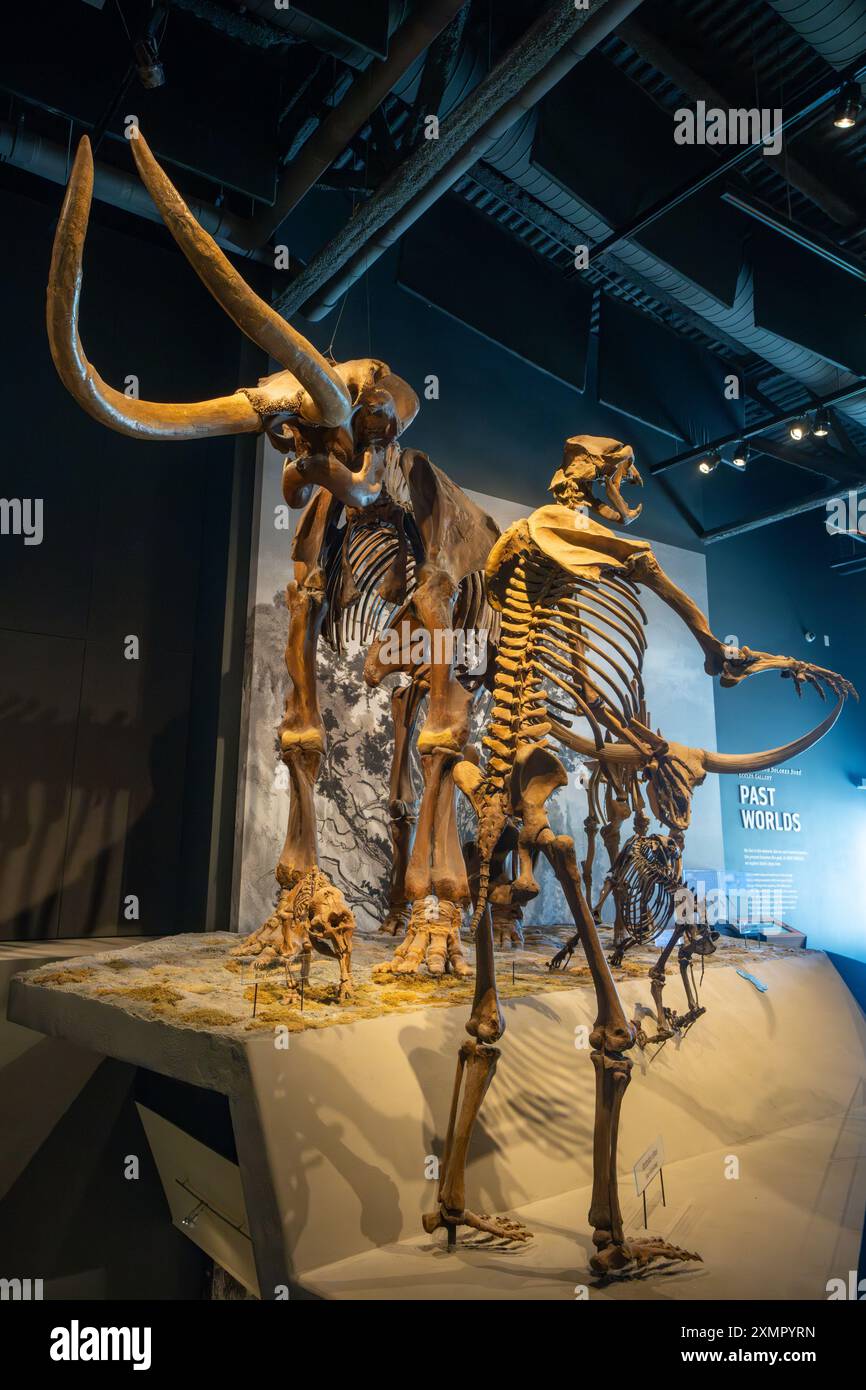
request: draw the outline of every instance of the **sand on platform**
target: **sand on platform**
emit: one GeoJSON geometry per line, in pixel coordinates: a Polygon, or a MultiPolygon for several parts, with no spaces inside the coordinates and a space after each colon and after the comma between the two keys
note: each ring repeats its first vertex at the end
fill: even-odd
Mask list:
{"type": "MultiPolygon", "coordinates": [[[[424,969],[417,975],[372,974],[391,960],[396,942],[389,936],[356,934],[353,955],[354,992],[350,999],[339,1002],[337,964],[314,954],[310,977],[301,996],[299,967],[278,963],[258,967],[252,957],[238,959],[229,954],[239,941],[233,932],[171,936],[129,946],[118,946],[66,965],[55,962],[26,973],[27,983],[93,998],[145,1018],[158,1019],[182,1027],[244,1035],[281,1024],[294,1033],[431,1007],[471,1007],[475,977],[431,977],[424,969]]],[[[551,972],[547,964],[570,933],[565,926],[537,934],[531,945],[496,952],[497,986],[503,1000],[562,989],[593,988],[583,953],[578,949],[566,970],[551,972]]],[[[705,961],[708,970],[731,965],[750,970],[775,952],[772,947],[721,937],[715,954],[705,961]]],[[[613,972],[615,980],[646,976],[660,953],[656,946],[635,948],[613,972]]],[[[668,966],[666,1001],[679,1012],[686,1007],[675,954],[668,966]]],[[[603,948],[610,949],[611,933],[602,928],[603,948]]],[[[473,962],[472,948],[464,942],[467,961],[473,962]]],[[[702,961],[696,960],[695,973],[699,980],[702,961]]]]}

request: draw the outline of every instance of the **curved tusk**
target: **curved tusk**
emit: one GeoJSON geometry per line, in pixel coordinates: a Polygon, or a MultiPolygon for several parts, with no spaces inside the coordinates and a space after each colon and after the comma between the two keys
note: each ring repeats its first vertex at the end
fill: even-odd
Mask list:
{"type": "Polygon", "coordinates": [[[576,752],[600,762],[613,762],[621,765],[638,767],[643,765],[652,755],[626,744],[604,743],[599,748],[593,739],[577,734],[567,727],[555,720],[551,720],[551,735],[576,752]]]}
{"type": "Polygon", "coordinates": [[[723,754],[701,749],[702,764],[708,772],[723,773],[743,773],[763,770],[787,761],[816,744],[836,723],[845,702],[845,696],[841,695],[834,708],[818,726],[791,743],[777,748],[748,754],[723,754]]]}
{"type": "Polygon", "coordinates": [[[62,382],[85,411],[98,421],[131,437],[160,440],[186,440],[199,437],[259,432],[262,421],[245,396],[239,393],[198,403],[157,403],[131,398],[107,385],[88,361],[78,333],[78,312],[82,280],[82,259],[93,189],[93,162],[89,139],[85,135],[79,144],[55,235],[47,294],[47,326],[51,355],[62,382]]]}
{"type": "Polygon", "coordinates": [[[334,427],[346,424],[351,414],[352,402],[345,383],[323,356],[275,310],[257,295],[230,263],[211,237],[198,223],[152,154],[141,133],[130,141],[139,174],[168,229],[202,282],[243,333],[294,375],[309,394],[309,403],[303,412],[309,422],[334,427]]]}

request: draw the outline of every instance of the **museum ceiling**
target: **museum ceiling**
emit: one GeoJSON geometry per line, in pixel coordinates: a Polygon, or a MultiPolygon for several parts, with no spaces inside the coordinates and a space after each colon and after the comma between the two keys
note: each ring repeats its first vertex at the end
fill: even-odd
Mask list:
{"type": "MultiPolygon", "coordinates": [[[[155,220],[156,214],[130,169],[123,124],[131,109],[202,222],[228,250],[271,266],[288,224],[329,200],[328,232],[304,262],[292,256],[273,287],[280,309],[316,320],[338,312],[346,292],[398,241],[397,282],[547,373],[654,429],[659,444],[650,469],[706,543],[804,511],[866,481],[866,112],[855,118],[866,67],[866,5],[854,0],[598,0],[580,53],[565,46],[545,0],[295,0],[285,7],[276,0],[46,0],[8,21],[0,64],[0,163],[4,182],[55,198],[78,134],[89,131],[98,162],[96,197],[128,217],[155,220]],[[754,112],[764,143],[710,143],[712,113],[754,112]],[[732,376],[741,384],[740,398],[727,399],[723,383],[732,376]],[[433,154],[429,117],[440,120],[433,154]]],[[[851,537],[839,559],[843,571],[862,565],[851,537]]]]}

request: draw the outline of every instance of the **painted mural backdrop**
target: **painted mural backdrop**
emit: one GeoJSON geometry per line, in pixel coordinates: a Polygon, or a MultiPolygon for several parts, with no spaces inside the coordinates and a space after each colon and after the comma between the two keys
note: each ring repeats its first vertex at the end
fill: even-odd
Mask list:
{"type": "MultiPolygon", "coordinates": [[[[236,869],[236,914],[240,931],[257,928],[272,909],[275,893],[273,871],[285,834],[288,799],[287,775],[279,758],[275,731],[282,715],[287,680],[283,657],[288,626],[284,590],[290,571],[291,530],[286,530],[280,487],[281,460],[265,445],[259,501],[259,534],[255,564],[254,603],[248,623],[246,772],[239,797],[236,869]]],[[[342,657],[321,646],[318,661],[320,699],[328,742],[317,791],[320,860],[355,909],[359,930],[376,930],[384,917],[390,852],[386,810],[391,741],[388,691],[367,689],[363,681],[364,651],[350,652],[342,657]]],[[[682,742],[715,748],[713,685],[703,671],[701,652],[682,624],[664,605],[647,594],[649,646],[644,666],[648,702],[653,724],[682,742]]],[[[696,794],[693,827],[687,840],[687,865],[715,880],[723,864],[718,778],[712,776],[696,794]]],[[[581,857],[585,843],[586,798],[577,778],[578,759],[566,751],[562,759],[576,776],[552,801],[551,822],[557,830],[573,836],[581,857]]],[[[655,550],[668,573],[706,609],[706,568],[702,555],[658,544],[655,550]]],[[[540,869],[541,894],[527,909],[526,922],[553,925],[571,921],[556,879],[540,869]]],[[[469,493],[504,528],[531,509],[501,499],[469,493]]],[[[460,797],[459,822],[462,837],[471,836],[472,813],[460,797]]]]}

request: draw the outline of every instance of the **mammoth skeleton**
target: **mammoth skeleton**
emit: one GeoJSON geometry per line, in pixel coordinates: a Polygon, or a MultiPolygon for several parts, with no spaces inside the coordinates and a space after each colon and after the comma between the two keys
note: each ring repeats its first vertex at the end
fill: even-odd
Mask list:
{"type": "MultiPolygon", "coordinates": [[[[589,1215],[596,1250],[589,1263],[599,1275],[661,1261],[699,1258],[662,1240],[626,1238],[617,1189],[617,1140],[620,1111],[633,1064],[626,1054],[636,1043],[636,1030],[623,1011],[570,837],[551,829],[545,802],[569,777],[549,743],[556,741],[592,759],[611,773],[642,773],[651,810],[680,847],[690,818],[692,789],[711,771],[737,771],[775,765],[813,743],[831,727],[852,687],[835,673],[798,660],[742,649],[734,655],[711,631],[702,611],[663,571],[647,541],[631,541],[590,516],[627,523],[638,515],[622,499],[621,483],[639,481],[631,449],[613,440],[577,436],[567,441],[563,465],[550,484],[555,500],[509,528],[493,548],[486,569],[489,600],[500,612],[501,635],[493,677],[493,706],[483,743],[486,753],[483,765],[464,759],[453,775],[475,810],[480,871],[472,926],[476,941],[476,979],[473,1006],[459,1054],[435,1210],[423,1218],[428,1233],[444,1226],[452,1243],[459,1225],[489,1231],[508,1239],[525,1239],[529,1233],[512,1220],[478,1215],[466,1207],[466,1163],[474,1125],[500,1056],[496,1043],[505,1031],[494,971],[490,887],[501,846],[516,839],[519,870],[511,891],[523,903],[538,893],[534,863],[543,856],[552,866],[573,916],[595,989],[597,1016],[589,1040],[596,1081],[592,1200],[589,1215]],[[819,728],[794,744],[744,759],[684,747],[654,734],[647,725],[642,673],[644,643],[639,592],[648,588],[682,618],[704,652],[706,671],[732,686],[757,671],[776,669],[801,686],[835,691],[838,704],[819,728]],[[595,484],[603,484],[607,500],[596,499],[595,484]]],[[[620,781],[615,785],[634,794],[638,781],[620,781]]]]}
{"type": "Polygon", "coordinates": [[[394,856],[386,930],[395,932],[409,920],[407,946],[394,968],[415,969],[426,959],[432,971],[468,972],[459,944],[460,907],[470,899],[457,833],[451,770],[464,751],[471,700],[481,680],[455,663],[452,646],[434,646],[427,661],[386,646],[386,636],[400,628],[412,636],[490,627],[480,571],[499,533],[495,523],[418,450],[403,450],[397,441],[416,415],[420,402],[411,387],[377,359],[332,363],[253,291],[197,222],[154,158],[140,132],[130,143],[138,171],[173,238],[205,286],[243,332],[282,366],[280,371],[230,395],[184,405],[129,398],[106,383],[86,357],[78,329],[83,254],[93,188],[93,159],[87,136],[79,143],[55,236],[47,298],[47,326],[52,357],[62,381],[84,410],[98,422],[133,438],[168,441],[264,432],[284,458],[283,493],[290,507],[301,509],[293,545],[293,577],[286,590],[289,624],[286,662],[290,685],[278,738],[290,785],[289,826],[276,870],[280,898],[270,918],[237,948],[238,954],[309,961],[311,947],[339,961],[341,998],[350,992],[354,917],[342,893],[319,868],[314,792],[325,743],[316,679],[316,649],[321,634],[337,649],[350,633],[372,644],[364,676],[373,687],[389,676],[400,677],[390,697],[396,739],[390,783],[390,822],[394,856]],[[428,710],[417,740],[424,790],[415,828],[416,798],[409,761],[413,731],[425,696],[428,710]]]}

